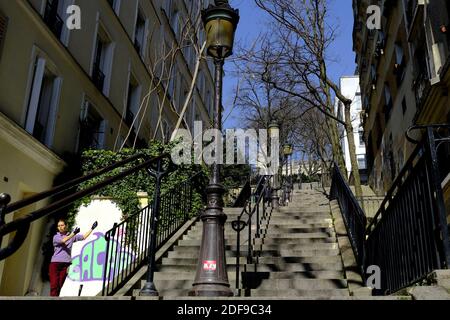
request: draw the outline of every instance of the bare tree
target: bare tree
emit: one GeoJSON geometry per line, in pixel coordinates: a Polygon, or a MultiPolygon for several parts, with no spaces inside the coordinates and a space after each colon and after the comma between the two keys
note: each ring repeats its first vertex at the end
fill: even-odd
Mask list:
{"type": "MultiPolygon", "coordinates": [[[[150,85],[140,103],[138,110],[133,118],[126,136],[119,149],[123,149],[130,136],[134,136],[133,148],[135,148],[139,133],[143,125],[148,118],[148,112],[149,108],[157,108],[157,116],[156,125],[154,129],[153,136],[148,138],[156,139],[159,133],[163,140],[170,138],[172,141],[181,126],[189,131],[189,127],[185,120],[185,116],[189,110],[193,96],[195,92],[200,69],[206,58],[205,53],[206,41],[200,42],[199,34],[202,32],[201,27],[202,25],[199,7],[198,11],[189,16],[185,17],[179,16],[180,21],[176,24],[180,26],[179,35],[176,41],[166,41],[160,38],[153,32],[149,38],[149,43],[158,43],[158,45],[153,47],[154,51],[150,55],[147,67],[150,75],[150,85]],[[190,82],[188,91],[184,95],[184,101],[180,101],[181,107],[179,113],[170,96],[169,91],[178,76],[177,71],[177,59],[188,50],[193,52],[195,64],[192,71],[192,78],[190,82]],[[172,132],[171,137],[167,136],[163,124],[163,119],[168,112],[172,113],[176,116],[177,120],[172,132]],[[152,96],[157,98],[153,101],[157,104],[150,106],[152,96]]],[[[124,120],[127,110],[127,104],[125,100],[122,118],[124,120]]],[[[118,144],[119,132],[116,138],[116,145],[118,144]]],[[[155,25],[153,31],[157,30],[155,25]]]]}
{"type": "Polygon", "coordinates": [[[267,34],[262,37],[260,48],[246,51],[243,55],[248,60],[252,60],[260,65],[260,71],[264,68],[263,80],[274,88],[298,98],[315,107],[326,116],[326,122],[334,157],[342,171],[346,172],[342,149],[336,124],[341,122],[344,126],[349,144],[352,172],[355,182],[356,195],[361,196],[362,192],[355,146],[353,128],[350,113],[352,101],[342,94],[339,87],[331,78],[327,69],[330,44],[335,40],[335,33],[336,27],[328,23],[328,0],[301,0],[297,1],[285,0],[255,0],[256,5],[266,12],[271,19],[271,26],[267,34]],[[344,104],[345,116],[344,122],[335,115],[332,93],[344,104]]]}

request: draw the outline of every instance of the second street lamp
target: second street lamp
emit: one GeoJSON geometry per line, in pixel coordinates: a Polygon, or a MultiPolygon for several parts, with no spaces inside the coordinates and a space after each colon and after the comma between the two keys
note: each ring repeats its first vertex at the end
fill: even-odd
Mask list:
{"type": "Polygon", "coordinates": [[[286,165],[286,172],[284,184],[285,196],[283,200],[285,205],[290,201],[290,192],[289,171],[289,156],[293,154],[293,148],[291,144],[287,143],[283,145],[283,153],[285,157],[286,165]]]}
{"type": "MultiPolygon", "coordinates": [[[[220,182],[220,167],[218,163],[214,163],[212,167],[212,174],[209,185],[206,189],[207,197],[207,206],[201,217],[203,225],[202,239],[195,281],[189,295],[194,296],[233,296],[228,280],[225,255],[224,226],[227,217],[223,210],[223,198],[224,188],[220,182]]],[[[225,59],[232,54],[234,35],[239,19],[239,11],[231,8],[227,0],[215,0],[215,4],[202,11],[202,18],[205,28],[207,39],[207,53],[214,58],[215,70],[214,128],[221,132],[222,128],[222,118],[221,114],[222,102],[222,89],[223,67],[225,59]]]]}
{"type": "MultiPolygon", "coordinates": [[[[272,209],[273,208],[277,210],[279,207],[279,200],[278,191],[280,188],[279,178],[278,171],[278,167],[274,173],[273,180],[273,186],[271,196],[272,209]]],[[[271,137],[276,136],[278,139],[279,131],[279,127],[278,122],[274,121],[272,121],[269,125],[268,132],[269,130],[269,136],[271,137]]],[[[277,154],[276,157],[279,157],[279,150],[277,150],[277,154]]]]}

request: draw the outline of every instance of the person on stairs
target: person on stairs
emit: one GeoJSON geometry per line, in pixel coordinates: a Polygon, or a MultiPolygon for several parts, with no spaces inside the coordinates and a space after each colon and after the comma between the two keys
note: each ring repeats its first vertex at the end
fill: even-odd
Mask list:
{"type": "Polygon", "coordinates": [[[57,232],[53,238],[54,251],[49,268],[50,286],[50,296],[59,296],[61,289],[62,288],[68,272],[68,268],[71,264],[71,252],[73,243],[75,242],[84,240],[89,237],[92,232],[98,225],[97,221],[95,221],[90,230],[83,235],[79,234],[81,228],[77,227],[70,234],[68,231],[66,221],[62,219],[59,219],[57,225],[57,232]]]}

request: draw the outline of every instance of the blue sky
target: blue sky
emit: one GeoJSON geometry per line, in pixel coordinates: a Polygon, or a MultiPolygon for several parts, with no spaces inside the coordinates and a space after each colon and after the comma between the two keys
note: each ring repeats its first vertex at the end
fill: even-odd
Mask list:
{"type": "MultiPolygon", "coordinates": [[[[336,39],[330,51],[334,53],[333,60],[337,60],[327,66],[333,79],[337,82],[340,76],[355,74],[354,73],[356,66],[354,61],[355,55],[352,49],[352,35],[353,23],[352,0],[331,0],[330,15],[330,22],[335,23],[339,26],[336,39]]],[[[265,18],[260,9],[258,9],[252,0],[230,0],[231,6],[240,10],[240,22],[236,34],[236,42],[247,43],[252,43],[253,39],[265,28],[265,18]]],[[[225,118],[229,113],[233,98],[233,90],[236,86],[237,80],[226,73],[224,80],[224,97],[223,101],[225,109],[225,118]]],[[[225,121],[224,128],[231,128],[239,126],[239,111],[234,109],[230,117],[225,121]]],[[[225,65],[225,71],[231,67],[231,63],[225,65]]]]}

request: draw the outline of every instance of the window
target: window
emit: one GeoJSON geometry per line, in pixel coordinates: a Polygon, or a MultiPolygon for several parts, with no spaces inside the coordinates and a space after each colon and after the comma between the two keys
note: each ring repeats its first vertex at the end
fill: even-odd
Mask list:
{"type": "Polygon", "coordinates": [[[5,16],[0,12],[0,60],[1,58],[2,48],[5,40],[7,27],[8,22],[8,18],[5,16]]]}
{"type": "Polygon", "coordinates": [[[366,158],[365,155],[357,155],[358,167],[361,171],[362,170],[367,168],[366,162],[366,158]]]}
{"type": "Polygon", "coordinates": [[[95,49],[94,53],[92,71],[92,79],[94,83],[99,90],[106,95],[110,94],[109,93],[109,85],[112,66],[113,52],[113,45],[110,39],[104,29],[99,25],[99,30],[96,39],[95,49]]]}
{"type": "Polygon", "coordinates": [[[61,19],[60,11],[61,3],[64,1],[54,0],[47,0],[44,16],[44,20],[47,25],[55,35],[58,38],[60,38],[64,24],[62,17],[61,19]]]}
{"type": "Polygon", "coordinates": [[[136,79],[131,75],[128,89],[127,108],[125,121],[127,125],[131,127],[134,121],[134,127],[138,128],[139,124],[139,118],[136,122],[134,120],[137,116],[139,112],[140,103],[141,87],[136,79]]]}
{"type": "Polygon", "coordinates": [[[405,61],[403,48],[400,43],[396,43],[395,46],[395,56],[394,73],[396,76],[397,85],[400,86],[403,80],[405,72],[405,61]]]}
{"type": "Polygon", "coordinates": [[[370,101],[367,95],[364,97],[364,101],[363,106],[364,110],[367,110],[365,111],[369,110],[370,106],[370,101]]]}
{"type": "Polygon", "coordinates": [[[358,133],[359,133],[359,142],[360,146],[364,146],[365,145],[364,136],[364,132],[361,128],[358,133]]]}
{"type": "Polygon", "coordinates": [[[80,152],[87,149],[100,149],[104,148],[105,144],[105,138],[106,122],[91,103],[86,101],[82,109],[82,113],[80,119],[80,129],[78,151],[80,152]]]}
{"type": "Polygon", "coordinates": [[[71,0],[47,0],[44,13],[44,21],[53,33],[64,45],[68,46],[68,39],[70,30],[66,27],[65,22],[68,18],[67,9],[72,2],[71,0]]]}
{"type": "Polygon", "coordinates": [[[134,45],[138,53],[142,56],[144,55],[146,43],[146,35],[147,25],[146,20],[140,10],[138,10],[135,29],[135,36],[134,45]]]}
{"type": "Polygon", "coordinates": [[[57,108],[58,110],[59,97],[62,80],[56,76],[46,68],[46,60],[42,58],[38,58],[36,62],[30,98],[28,105],[25,128],[31,135],[44,144],[50,147],[53,141],[55,127],[57,108]]]}
{"type": "Polygon", "coordinates": [[[176,9],[174,9],[170,17],[170,24],[177,40],[180,40],[181,38],[181,32],[180,15],[178,10],[176,9]]]}
{"type": "Polygon", "coordinates": [[[372,90],[374,90],[376,89],[377,79],[376,67],[372,64],[371,66],[370,73],[371,80],[372,90]]]}
{"type": "Polygon", "coordinates": [[[385,114],[385,118],[386,124],[389,120],[392,109],[392,98],[390,89],[387,83],[384,87],[385,106],[385,111],[384,109],[385,114]]]}
{"type": "Polygon", "coordinates": [[[376,58],[382,58],[380,57],[384,55],[384,50],[386,41],[386,37],[384,33],[380,30],[378,33],[378,38],[375,50],[375,54],[376,58]]]}
{"type": "Polygon", "coordinates": [[[170,128],[168,122],[165,120],[163,120],[163,125],[164,143],[168,143],[169,142],[171,137],[170,136],[170,128]]]}
{"type": "Polygon", "coordinates": [[[107,0],[112,9],[113,9],[118,16],[120,9],[120,0],[107,0]]]}
{"type": "Polygon", "coordinates": [[[175,62],[172,67],[172,68],[168,81],[168,88],[167,92],[172,102],[174,102],[177,87],[177,81],[178,77],[177,76],[178,66],[176,62],[175,62]]]}
{"type": "Polygon", "coordinates": [[[212,99],[211,91],[209,90],[207,90],[206,95],[205,106],[208,111],[210,118],[213,119],[214,117],[214,113],[212,99]]]}

